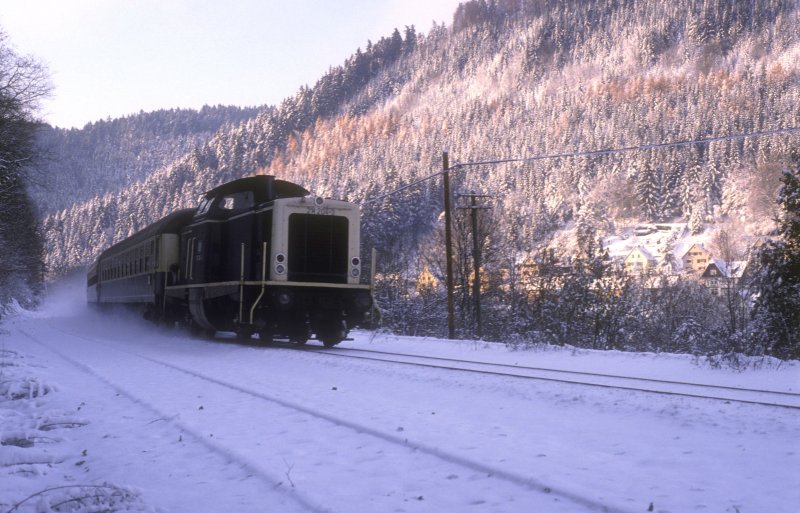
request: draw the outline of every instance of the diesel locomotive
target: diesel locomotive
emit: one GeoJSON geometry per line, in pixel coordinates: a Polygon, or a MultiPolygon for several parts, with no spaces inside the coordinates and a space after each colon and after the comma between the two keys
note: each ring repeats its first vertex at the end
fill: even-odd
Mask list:
{"type": "Polygon", "coordinates": [[[270,176],[252,176],[224,184],[206,193],[197,208],[177,211],[105,250],[89,268],[87,278],[87,301],[101,306],[119,304],[134,306],[149,320],[171,324],[185,322],[194,332],[212,335],[218,331],[234,332],[241,338],[249,339],[255,334],[267,342],[278,336],[301,344],[314,337],[330,347],[346,338],[349,330],[361,323],[372,307],[371,286],[362,282],[362,263],[360,255],[360,209],[356,204],[312,195],[299,185],[270,176]]]}

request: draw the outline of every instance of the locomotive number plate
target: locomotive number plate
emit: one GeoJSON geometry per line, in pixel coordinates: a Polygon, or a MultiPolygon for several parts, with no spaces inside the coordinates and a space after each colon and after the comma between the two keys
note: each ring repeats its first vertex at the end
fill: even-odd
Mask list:
{"type": "Polygon", "coordinates": [[[335,215],[335,209],[333,208],[322,206],[311,206],[307,208],[307,213],[315,215],[335,215]]]}

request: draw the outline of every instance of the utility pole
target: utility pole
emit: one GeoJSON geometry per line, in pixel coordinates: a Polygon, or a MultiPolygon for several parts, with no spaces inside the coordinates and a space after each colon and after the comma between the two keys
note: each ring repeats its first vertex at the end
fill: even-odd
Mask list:
{"type": "Polygon", "coordinates": [[[480,243],[478,235],[478,221],[477,214],[478,210],[487,210],[491,207],[485,206],[480,206],[476,203],[478,198],[488,198],[492,196],[486,195],[478,194],[473,191],[469,193],[458,194],[457,197],[466,197],[470,198],[470,205],[466,207],[459,207],[459,209],[470,210],[471,212],[472,235],[473,241],[473,284],[472,288],[474,315],[476,323],[476,334],[479,339],[482,338],[482,330],[481,307],[480,289],[481,283],[480,275],[481,261],[481,252],[480,243]]]}
{"type": "Polygon", "coordinates": [[[446,256],[446,277],[447,299],[448,329],[448,335],[449,339],[455,339],[455,332],[453,278],[452,251],[451,212],[451,199],[449,173],[449,159],[448,152],[444,151],[442,155],[443,163],[444,208],[445,210],[445,234],[446,256]]]}

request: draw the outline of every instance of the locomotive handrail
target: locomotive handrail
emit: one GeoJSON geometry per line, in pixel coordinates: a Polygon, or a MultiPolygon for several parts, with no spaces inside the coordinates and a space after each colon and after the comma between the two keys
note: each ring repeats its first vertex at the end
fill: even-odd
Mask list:
{"type": "Polygon", "coordinates": [[[263,280],[266,276],[266,264],[267,246],[267,242],[263,240],[262,245],[262,271],[261,276],[262,280],[261,291],[250,310],[250,322],[251,326],[254,322],[253,319],[255,310],[257,306],[260,302],[265,292],[266,285],[266,281],[263,280]]]}
{"type": "Polygon", "coordinates": [[[245,244],[244,242],[241,243],[240,258],[240,283],[239,306],[239,315],[238,320],[240,324],[243,324],[243,315],[244,293],[245,262],[245,244]]]}

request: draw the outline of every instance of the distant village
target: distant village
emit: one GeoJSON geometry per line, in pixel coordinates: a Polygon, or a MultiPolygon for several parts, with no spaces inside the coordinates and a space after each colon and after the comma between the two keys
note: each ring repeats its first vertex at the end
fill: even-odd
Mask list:
{"type": "MultiPolygon", "coordinates": [[[[666,223],[662,224],[639,224],[617,236],[609,236],[603,240],[603,252],[614,267],[629,276],[641,279],[645,287],[658,287],[665,279],[691,278],[697,280],[708,289],[711,294],[721,297],[731,290],[735,290],[747,276],[749,254],[762,243],[762,239],[754,240],[744,254],[728,255],[715,254],[707,236],[690,236],[686,223],[666,223]]],[[[545,283],[558,285],[559,277],[573,272],[573,268],[555,257],[542,259],[541,254],[531,253],[518,254],[513,275],[518,287],[532,291],[542,288],[545,283]]],[[[416,278],[416,292],[421,295],[432,292],[443,285],[425,265],[416,278]]],[[[507,288],[513,274],[506,268],[501,273],[502,289],[507,288]]],[[[491,280],[484,276],[481,281],[491,280]]]]}
{"type": "Polygon", "coordinates": [[[729,250],[726,255],[715,253],[707,238],[689,236],[686,224],[679,223],[669,224],[640,224],[635,227],[632,234],[626,238],[613,236],[608,239],[610,256],[628,275],[641,277],[654,276],[688,276],[695,277],[715,295],[720,295],[746,277],[747,265],[747,255],[763,241],[759,238],[742,254],[729,250]]]}

